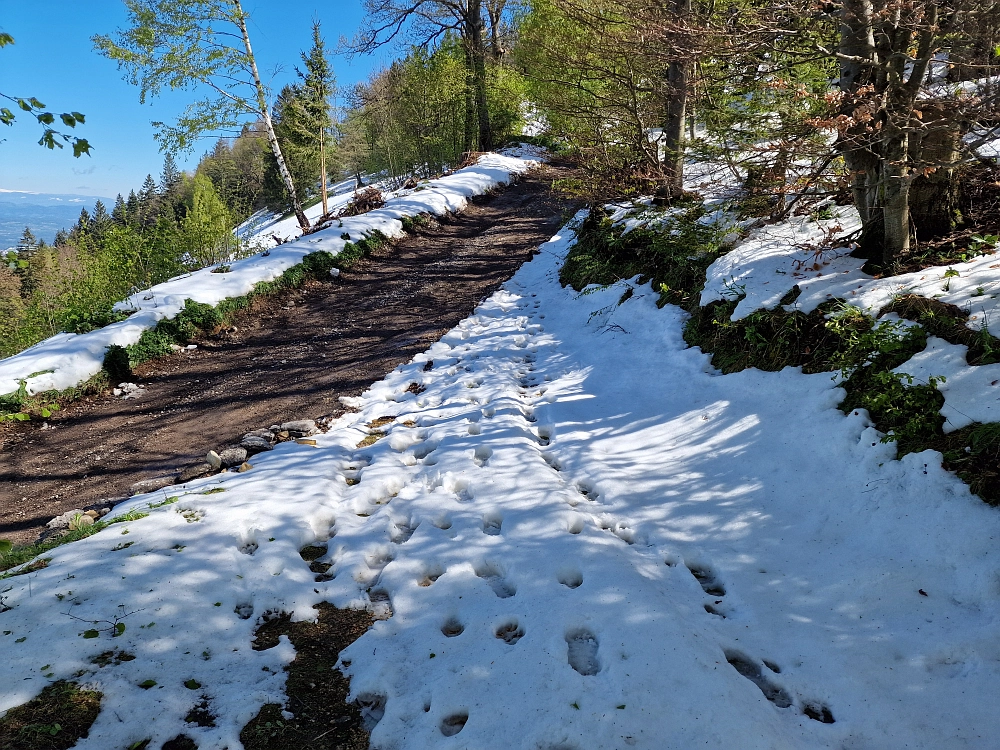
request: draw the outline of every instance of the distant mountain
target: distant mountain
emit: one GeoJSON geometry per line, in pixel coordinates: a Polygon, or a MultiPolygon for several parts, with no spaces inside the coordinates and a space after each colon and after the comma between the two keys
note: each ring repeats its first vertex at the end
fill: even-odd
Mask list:
{"type": "Polygon", "coordinates": [[[57,231],[62,228],[70,228],[78,220],[82,207],[91,212],[97,200],[103,200],[108,210],[113,209],[113,199],[67,194],[51,194],[8,191],[0,189],[0,250],[15,246],[20,238],[26,226],[30,227],[36,238],[51,243],[57,231]]]}

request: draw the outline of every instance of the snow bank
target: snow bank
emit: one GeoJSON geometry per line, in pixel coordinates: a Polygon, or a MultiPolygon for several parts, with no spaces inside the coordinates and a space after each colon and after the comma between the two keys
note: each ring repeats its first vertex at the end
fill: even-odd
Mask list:
{"type": "MultiPolygon", "coordinates": [[[[187,299],[214,305],[225,299],[246,294],[259,282],[272,280],[311,252],[322,250],[337,255],[348,241],[340,237],[346,233],[355,241],[376,230],[390,237],[403,235],[401,218],[426,212],[438,215],[463,210],[469,198],[506,183],[544,159],[544,151],[524,145],[503,153],[483,155],[477,164],[436,180],[425,182],[415,190],[398,191],[390,195],[384,207],[359,216],[347,218],[339,225],[270,249],[269,255],[258,255],[232,263],[228,273],[214,273],[208,268],[176,278],[137,293],[115,306],[118,311],[134,311],[129,319],[86,334],[59,334],[0,362],[0,395],[17,391],[20,380],[27,380],[27,391],[32,394],[49,390],[64,390],[86,381],[101,371],[106,348],[114,343],[123,347],[137,342],[143,331],[155,326],[159,320],[177,315],[187,299]]],[[[267,224],[257,232],[265,241],[273,234],[284,237],[298,235],[297,223],[293,217],[277,223],[267,224]]],[[[340,196],[335,205],[346,203],[351,198],[349,193],[340,196]]],[[[314,206],[310,211],[316,219],[321,209],[314,206]]]]}
{"type": "MultiPolygon", "coordinates": [[[[1000,730],[993,694],[1000,675],[997,514],[942,469],[937,454],[912,454],[897,462],[863,413],[845,416],[835,407],[843,395],[827,374],[749,371],[720,377],[700,351],[684,348],[681,310],[654,306],[658,295],[643,285],[620,307],[621,288],[578,295],[558,285],[558,268],[573,236],[564,230],[498,292],[431,348],[371,387],[314,447],[287,443],[253,459],[254,469],[170,488],[179,501],[52,553],[49,568],[2,583],[9,611],[0,614],[2,710],[28,699],[52,680],[75,676],[105,693],[103,709],[80,750],[117,747],[151,736],[153,748],[182,731],[203,747],[239,747],[238,730],[265,702],[282,701],[283,666],[293,657],[287,641],[272,651],[252,652],[249,635],[266,611],[292,611],[302,620],[320,600],[358,608],[386,596],[393,612],[342,654],[354,695],[384,696],[385,714],[372,732],[372,747],[568,749],[989,747],[1000,730]],[[121,603],[134,611],[121,638],[82,639],[83,619],[109,618],[121,603]],[[297,550],[315,541],[328,544],[333,581],[316,582],[297,550]],[[216,727],[186,726],[182,718],[204,693],[216,727]],[[137,655],[135,660],[98,669],[89,659],[115,646],[137,655]],[[373,446],[357,447],[378,417],[396,417],[373,446]],[[197,694],[184,687],[188,678],[202,683],[197,694]]],[[[166,497],[161,490],[115,510],[140,509],[166,497]]]]}
{"type": "Polygon", "coordinates": [[[802,292],[797,300],[785,308],[810,312],[826,301],[840,298],[872,315],[899,295],[914,294],[954,304],[970,312],[968,326],[973,329],[985,328],[994,335],[1000,335],[1000,258],[994,246],[986,255],[946,267],[931,267],[920,271],[877,279],[860,271],[865,261],[850,256],[851,249],[845,247],[819,250],[828,230],[839,225],[838,235],[859,228],[857,215],[853,208],[840,208],[835,219],[815,221],[803,216],[758,229],[732,251],[714,262],[707,272],[707,282],[701,296],[702,306],[714,300],[742,298],[733,315],[734,320],[742,319],[759,309],[774,309],[785,294],[797,284],[802,292]]]}

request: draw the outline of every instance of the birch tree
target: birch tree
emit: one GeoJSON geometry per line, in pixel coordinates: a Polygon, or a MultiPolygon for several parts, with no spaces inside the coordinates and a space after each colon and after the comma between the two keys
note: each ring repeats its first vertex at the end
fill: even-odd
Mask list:
{"type": "Polygon", "coordinates": [[[299,224],[304,231],[310,227],[298,197],[271,120],[268,89],[261,78],[248,33],[249,13],[243,9],[240,0],[125,0],[130,27],[109,36],[99,35],[92,38],[98,53],[117,62],[127,81],[140,87],[140,103],[167,90],[208,90],[206,97],[189,105],[174,124],[154,122],[159,142],[163,150],[190,150],[198,138],[208,134],[237,134],[239,125],[249,119],[261,121],[299,224]]]}

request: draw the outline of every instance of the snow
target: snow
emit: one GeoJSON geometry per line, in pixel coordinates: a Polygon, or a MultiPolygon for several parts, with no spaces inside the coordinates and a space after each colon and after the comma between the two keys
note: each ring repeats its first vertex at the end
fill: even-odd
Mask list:
{"type": "Polygon", "coordinates": [[[969,366],[966,359],[967,347],[963,345],[953,345],[938,337],[930,336],[925,350],[917,354],[894,371],[912,376],[915,384],[927,384],[932,377],[938,380],[936,387],[945,397],[945,402],[941,410],[946,419],[942,431],[949,433],[976,423],[1000,422],[1000,365],[969,366]]]}
{"type": "Polygon", "coordinates": [[[646,284],[621,305],[619,287],[579,295],[558,285],[558,269],[573,237],[564,229],[515,277],[431,348],[374,385],[312,446],[285,443],[252,459],[252,471],[223,474],[133,499],[114,513],[143,508],[177,494],[179,501],[54,551],[49,567],[0,585],[9,610],[0,615],[2,710],[23,703],[51,680],[74,676],[104,692],[103,709],[80,750],[123,746],[150,736],[154,747],[183,730],[202,747],[239,747],[238,731],[263,703],[283,700],[283,667],[293,656],[287,640],[274,650],[252,652],[250,634],[266,612],[287,611],[304,620],[317,602],[372,608],[368,591],[387,594],[393,613],[341,654],[354,696],[385,697],[385,713],[372,732],[375,748],[515,747],[520,748],[930,748],[991,746],[1000,726],[993,698],[1000,670],[999,516],[941,468],[938,453],[911,454],[898,461],[863,412],[840,413],[841,391],[826,374],[743,372],[722,377],[699,350],[684,348],[681,310],[655,307],[656,295],[646,284]],[[334,580],[316,583],[297,550],[313,542],[328,542],[334,580]],[[80,638],[86,620],[111,618],[120,603],[133,612],[121,637],[80,638]],[[184,726],[183,717],[204,693],[217,717],[215,727],[184,726]],[[138,658],[98,670],[88,659],[117,645],[138,658]],[[372,419],[396,416],[375,444],[358,449],[372,419]],[[806,707],[819,716],[826,707],[835,723],[807,718],[806,707]],[[192,677],[203,686],[195,693],[182,684],[192,677]]]}
{"type": "Polygon", "coordinates": [[[840,226],[837,235],[859,228],[854,208],[839,208],[834,219],[814,221],[807,217],[797,217],[782,223],[757,229],[731,252],[717,259],[708,270],[706,286],[700,299],[703,305],[715,300],[740,298],[732,319],[739,320],[759,309],[774,309],[785,294],[797,284],[802,292],[794,303],[785,308],[811,312],[824,302],[838,298],[873,315],[900,295],[914,294],[956,305],[971,313],[967,325],[974,330],[985,328],[993,335],[1000,335],[1000,257],[995,246],[982,245],[984,255],[945,267],[932,267],[919,271],[876,279],[860,271],[865,260],[849,256],[851,247],[827,248],[821,242],[833,227],[840,226]]]}
{"type": "MultiPolygon", "coordinates": [[[[337,255],[347,242],[341,235],[348,234],[355,242],[376,230],[392,238],[403,235],[401,218],[425,212],[438,215],[462,210],[470,197],[481,194],[523,173],[544,159],[543,150],[523,145],[497,154],[488,154],[480,158],[477,164],[432,181],[426,181],[413,190],[401,190],[390,194],[384,207],[359,216],[346,218],[330,228],[274,247],[273,234],[283,238],[297,236],[299,232],[295,217],[262,225],[257,231],[262,248],[272,248],[267,252],[231,263],[229,273],[214,273],[208,268],[178,277],[135,294],[115,306],[115,310],[133,312],[128,319],[85,334],[58,334],[18,354],[0,361],[0,395],[16,392],[23,379],[30,394],[53,390],[63,390],[79,385],[100,372],[107,347],[113,345],[126,346],[137,342],[144,331],[154,327],[160,320],[177,315],[188,299],[214,305],[228,298],[245,295],[259,282],[273,280],[308,254],[322,250],[337,255]]],[[[351,196],[345,192],[332,205],[345,204],[351,196]]],[[[319,206],[310,209],[311,219],[316,219],[322,210],[319,206]]]]}

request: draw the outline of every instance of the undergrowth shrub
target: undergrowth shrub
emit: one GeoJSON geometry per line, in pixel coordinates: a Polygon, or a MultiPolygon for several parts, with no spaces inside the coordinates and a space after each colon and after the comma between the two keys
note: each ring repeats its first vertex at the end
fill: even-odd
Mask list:
{"type": "Polygon", "coordinates": [[[560,272],[560,282],[579,291],[591,284],[606,286],[638,275],[650,278],[661,296],[659,304],[672,303],[687,308],[697,305],[697,298],[705,282],[705,273],[709,265],[727,250],[722,246],[722,232],[713,225],[699,222],[705,212],[701,204],[690,203],[660,217],[650,214],[656,226],[642,226],[627,232],[623,226],[613,224],[604,207],[593,207],[577,231],[577,242],[570,250],[560,272]]]}

